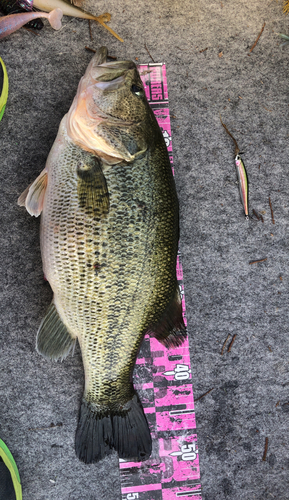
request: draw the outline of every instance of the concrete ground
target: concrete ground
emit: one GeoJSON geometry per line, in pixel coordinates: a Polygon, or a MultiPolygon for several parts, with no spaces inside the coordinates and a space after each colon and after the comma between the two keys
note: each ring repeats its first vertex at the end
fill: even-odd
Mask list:
{"type": "Polygon", "coordinates": [[[43,279],[39,242],[39,221],[17,206],[17,197],[42,170],[62,117],[68,110],[91,56],[83,47],[107,45],[111,55],[144,63],[150,61],[145,45],[156,62],[166,61],[177,188],[180,202],[181,220],[180,248],[182,253],[195,399],[213,388],[210,393],[195,403],[203,500],[240,500],[289,499],[289,412],[288,215],[289,211],[288,144],[288,69],[289,47],[280,48],[277,32],[288,33],[288,18],[282,12],[282,0],[199,0],[138,2],[102,0],[97,3],[96,13],[110,12],[113,16],[110,25],[125,41],[120,43],[101,27],[93,23],[91,42],[87,21],[65,18],[61,32],[54,32],[47,23],[38,37],[23,29],[0,42],[0,55],[5,61],[10,81],[7,109],[0,125],[1,203],[0,398],[0,436],[9,446],[17,462],[22,479],[24,500],[117,500],[121,498],[117,454],[95,465],[83,465],[74,454],[74,437],[83,385],[83,368],[79,349],[63,363],[49,363],[35,352],[35,333],[51,299],[51,288],[43,279]],[[236,183],[233,142],[220,124],[219,113],[242,150],[250,185],[250,214],[254,208],[265,219],[245,221],[236,183]],[[265,28],[253,52],[249,52],[265,21],[265,28]],[[269,442],[266,458],[262,461],[267,437],[269,442]],[[230,353],[226,349],[236,334],[230,353]],[[269,197],[272,205],[275,225],[271,216],[269,197]],[[229,334],[229,339],[222,355],[222,347],[229,334]],[[260,263],[249,264],[258,259],[267,259],[260,263]]]}

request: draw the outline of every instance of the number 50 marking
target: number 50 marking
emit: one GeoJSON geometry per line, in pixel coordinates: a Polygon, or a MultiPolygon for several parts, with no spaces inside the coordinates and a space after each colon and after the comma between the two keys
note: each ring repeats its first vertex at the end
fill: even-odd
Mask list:
{"type": "Polygon", "coordinates": [[[137,499],[139,498],[139,494],[137,493],[129,493],[126,498],[128,500],[132,500],[137,499]]]}
{"type": "Polygon", "coordinates": [[[181,447],[181,451],[172,452],[170,455],[173,456],[181,456],[181,459],[185,461],[194,461],[197,457],[198,450],[195,449],[195,442],[190,444],[184,445],[181,447]]]}

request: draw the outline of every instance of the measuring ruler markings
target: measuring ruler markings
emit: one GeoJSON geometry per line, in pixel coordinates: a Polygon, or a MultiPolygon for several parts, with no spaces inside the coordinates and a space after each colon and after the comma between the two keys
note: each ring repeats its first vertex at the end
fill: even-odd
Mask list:
{"type": "MultiPolygon", "coordinates": [[[[180,347],[167,349],[154,338],[146,335],[142,344],[136,363],[134,374],[134,385],[141,399],[152,436],[153,448],[151,458],[144,462],[127,462],[120,459],[120,472],[122,500],[201,500],[201,491],[197,436],[194,431],[196,427],[188,339],[180,347]]],[[[167,88],[166,69],[164,64],[160,63],[142,65],[138,67],[145,89],[146,96],[162,131],[167,147],[171,164],[173,170],[173,162],[171,132],[167,88]]],[[[182,298],[182,305],[184,321],[187,326],[184,287],[182,282],[183,276],[180,254],[177,255],[177,278],[182,298]]]]}

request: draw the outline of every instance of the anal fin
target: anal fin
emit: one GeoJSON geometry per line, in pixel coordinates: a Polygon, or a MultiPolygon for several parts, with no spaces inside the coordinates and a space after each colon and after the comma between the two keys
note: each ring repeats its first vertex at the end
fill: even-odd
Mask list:
{"type": "Polygon", "coordinates": [[[152,326],[149,330],[149,333],[153,336],[167,348],[180,346],[184,341],[187,336],[187,333],[183,318],[182,311],[182,304],[181,297],[178,285],[177,284],[175,294],[173,298],[167,307],[160,320],[157,324],[152,326]]]}
{"type": "Polygon", "coordinates": [[[38,330],[36,344],[36,348],[39,353],[45,357],[53,360],[64,359],[74,347],[76,339],[71,336],[61,319],[57,310],[53,302],[52,302],[49,307],[45,317],[43,319],[38,330]]]}

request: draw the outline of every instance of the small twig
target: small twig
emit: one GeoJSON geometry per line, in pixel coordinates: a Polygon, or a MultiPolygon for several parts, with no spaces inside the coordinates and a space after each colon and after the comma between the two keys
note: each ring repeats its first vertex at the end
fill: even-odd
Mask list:
{"type": "Polygon", "coordinates": [[[253,213],[258,220],[260,220],[260,218],[256,211],[253,209],[253,213]]]}
{"type": "Polygon", "coordinates": [[[201,53],[206,52],[204,51],[208,50],[208,47],[199,51],[201,53]]]}
{"type": "Polygon", "coordinates": [[[237,142],[233,136],[229,131],[226,126],[223,122],[221,116],[220,112],[219,114],[221,123],[224,128],[229,136],[230,136],[233,141],[235,145],[235,155],[239,154],[240,150],[238,146],[237,142]]]}
{"type": "Polygon", "coordinates": [[[201,399],[211,392],[214,388],[215,387],[212,388],[202,395],[193,401],[195,401],[195,402],[201,399]]]}
{"type": "Polygon", "coordinates": [[[268,259],[266,258],[263,259],[252,261],[249,262],[249,265],[257,263],[266,261],[268,259]]]}
{"type": "Polygon", "coordinates": [[[155,61],[151,55],[145,43],[144,46],[148,54],[151,58],[154,63],[155,63],[155,61]]]}
{"type": "Polygon", "coordinates": [[[260,32],[256,40],[252,46],[250,50],[250,54],[251,53],[257,44],[259,40],[259,39],[262,34],[264,30],[264,28],[266,24],[265,21],[260,32]]]}
{"type": "Polygon", "coordinates": [[[269,198],[269,202],[271,213],[272,223],[275,224],[274,216],[273,211],[273,210],[270,197],[269,198]]]}
{"type": "Polygon", "coordinates": [[[93,40],[92,32],[91,28],[91,24],[90,19],[88,19],[89,28],[90,38],[92,42],[93,40]]]}
{"type": "Polygon", "coordinates": [[[23,26],[24,29],[32,33],[37,36],[40,36],[40,34],[35,32],[35,31],[25,26],[23,26]]]}
{"type": "Polygon", "coordinates": [[[265,440],[265,444],[264,453],[262,459],[262,461],[266,461],[266,459],[268,448],[268,437],[266,437],[265,440]]]}
{"type": "Polygon", "coordinates": [[[96,50],[91,48],[87,46],[85,46],[85,49],[94,53],[98,52],[96,50]]]}
{"type": "Polygon", "coordinates": [[[230,336],[230,335],[229,333],[222,347],[221,354],[222,355],[223,355],[225,348],[225,347],[230,336]]]}
{"type": "Polygon", "coordinates": [[[51,423],[49,426],[34,428],[30,428],[27,430],[31,431],[40,430],[44,430],[57,427],[62,427],[63,425],[63,423],[59,423],[55,424],[51,423]]]}
{"type": "Polygon", "coordinates": [[[234,335],[228,347],[228,352],[230,352],[234,342],[237,336],[237,334],[234,334],[234,335]]]}
{"type": "Polygon", "coordinates": [[[274,111],[271,109],[271,110],[267,108],[263,105],[262,106],[266,111],[270,112],[274,111]]]}
{"type": "Polygon", "coordinates": [[[253,208],[253,213],[256,217],[257,219],[262,221],[263,224],[264,222],[264,220],[261,214],[258,214],[253,208]]]}

